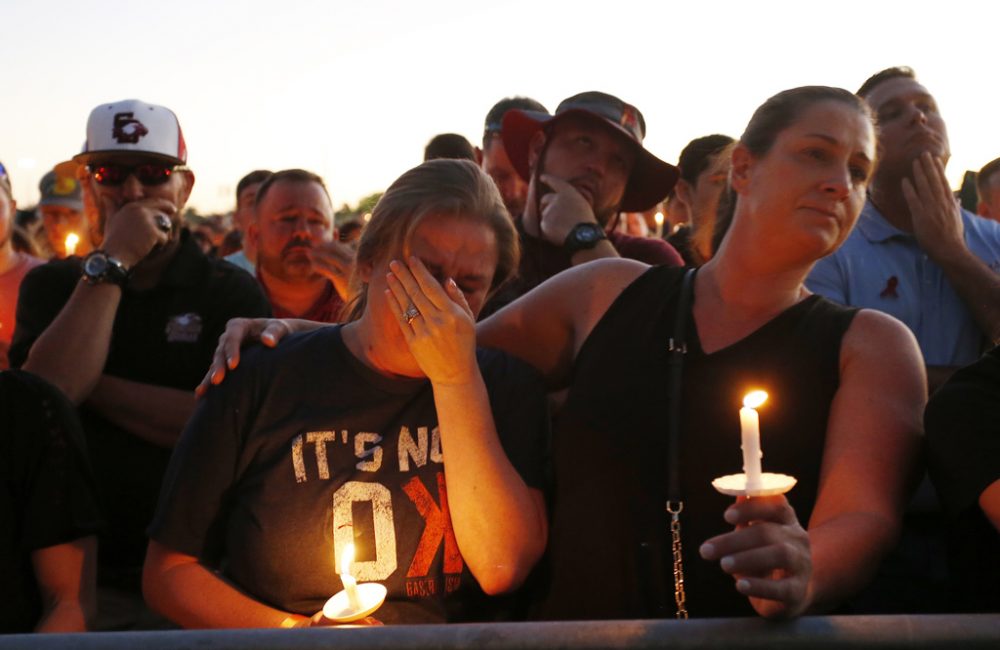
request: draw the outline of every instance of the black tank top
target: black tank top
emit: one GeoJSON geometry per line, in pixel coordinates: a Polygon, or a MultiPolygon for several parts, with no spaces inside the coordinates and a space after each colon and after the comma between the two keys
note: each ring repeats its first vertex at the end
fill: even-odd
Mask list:
{"type": "MultiPolygon", "coordinates": [[[[556,483],[549,551],[551,581],[539,612],[545,619],[588,619],[670,617],[675,609],[666,496],[667,341],[672,331],[683,269],[653,267],[624,290],[595,327],[577,357],[570,394],[556,425],[553,447],[556,483]]],[[[857,310],[842,307],[817,296],[807,297],[740,341],[711,354],[704,354],[689,312],[682,385],[681,442],[682,536],[688,610],[692,616],[737,616],[754,614],[747,600],[736,591],[733,578],[699,556],[698,548],[707,538],[732,530],[722,516],[734,499],[717,493],[709,484],[713,478],[742,471],[739,412],[743,395],[754,387],[768,391],[770,400],[759,409],[764,470],[794,475],[799,482],[787,496],[805,528],[815,500],[830,404],[839,384],[840,342],[857,310]]]]}

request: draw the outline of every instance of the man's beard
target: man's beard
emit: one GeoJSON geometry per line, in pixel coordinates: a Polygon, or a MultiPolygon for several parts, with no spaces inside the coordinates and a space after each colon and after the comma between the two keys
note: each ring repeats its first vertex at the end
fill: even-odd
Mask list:
{"type": "Polygon", "coordinates": [[[258,251],[258,265],[270,275],[285,282],[306,282],[314,280],[321,276],[314,269],[304,253],[295,254],[295,259],[289,259],[283,254],[276,256],[269,256],[258,251]]]}

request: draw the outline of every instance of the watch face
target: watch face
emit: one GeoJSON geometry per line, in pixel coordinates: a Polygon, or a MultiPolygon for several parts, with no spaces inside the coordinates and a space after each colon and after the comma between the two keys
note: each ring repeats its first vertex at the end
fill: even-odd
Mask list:
{"type": "Polygon", "coordinates": [[[99,277],[105,274],[108,268],[108,259],[102,255],[92,255],[85,260],[83,269],[86,274],[91,277],[99,277]]]}
{"type": "Polygon", "coordinates": [[[583,242],[590,243],[596,241],[598,238],[598,233],[596,227],[594,228],[581,228],[578,232],[578,238],[583,242]]]}

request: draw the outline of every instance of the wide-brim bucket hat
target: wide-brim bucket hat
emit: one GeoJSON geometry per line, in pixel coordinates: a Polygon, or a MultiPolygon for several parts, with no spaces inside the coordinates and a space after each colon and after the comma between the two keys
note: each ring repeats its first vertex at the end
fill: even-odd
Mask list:
{"type": "Polygon", "coordinates": [[[534,134],[543,129],[549,129],[559,121],[571,115],[582,116],[596,121],[629,139],[635,145],[636,159],[624,192],[620,209],[626,212],[640,212],[652,208],[669,194],[679,177],[679,170],[673,165],[661,160],[646,150],[642,144],[645,134],[645,123],[642,114],[633,106],[611,95],[595,91],[587,91],[573,96],[561,102],[553,115],[511,108],[503,117],[501,135],[507,155],[519,175],[526,181],[530,181],[529,145],[534,134]]]}

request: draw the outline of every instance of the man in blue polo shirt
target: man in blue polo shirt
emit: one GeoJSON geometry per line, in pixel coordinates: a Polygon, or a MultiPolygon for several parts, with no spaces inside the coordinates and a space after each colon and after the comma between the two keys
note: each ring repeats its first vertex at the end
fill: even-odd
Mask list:
{"type": "Polygon", "coordinates": [[[934,99],[909,68],[889,68],[869,78],[857,93],[869,103],[880,124],[878,165],[870,186],[868,200],[853,232],[838,251],[817,263],[806,283],[810,290],[843,304],[881,310],[903,321],[915,334],[925,358],[931,390],[940,385],[956,368],[973,363],[1000,333],[1000,225],[961,209],[954,197],[943,171],[951,154],[946,127],[934,99]]]}

